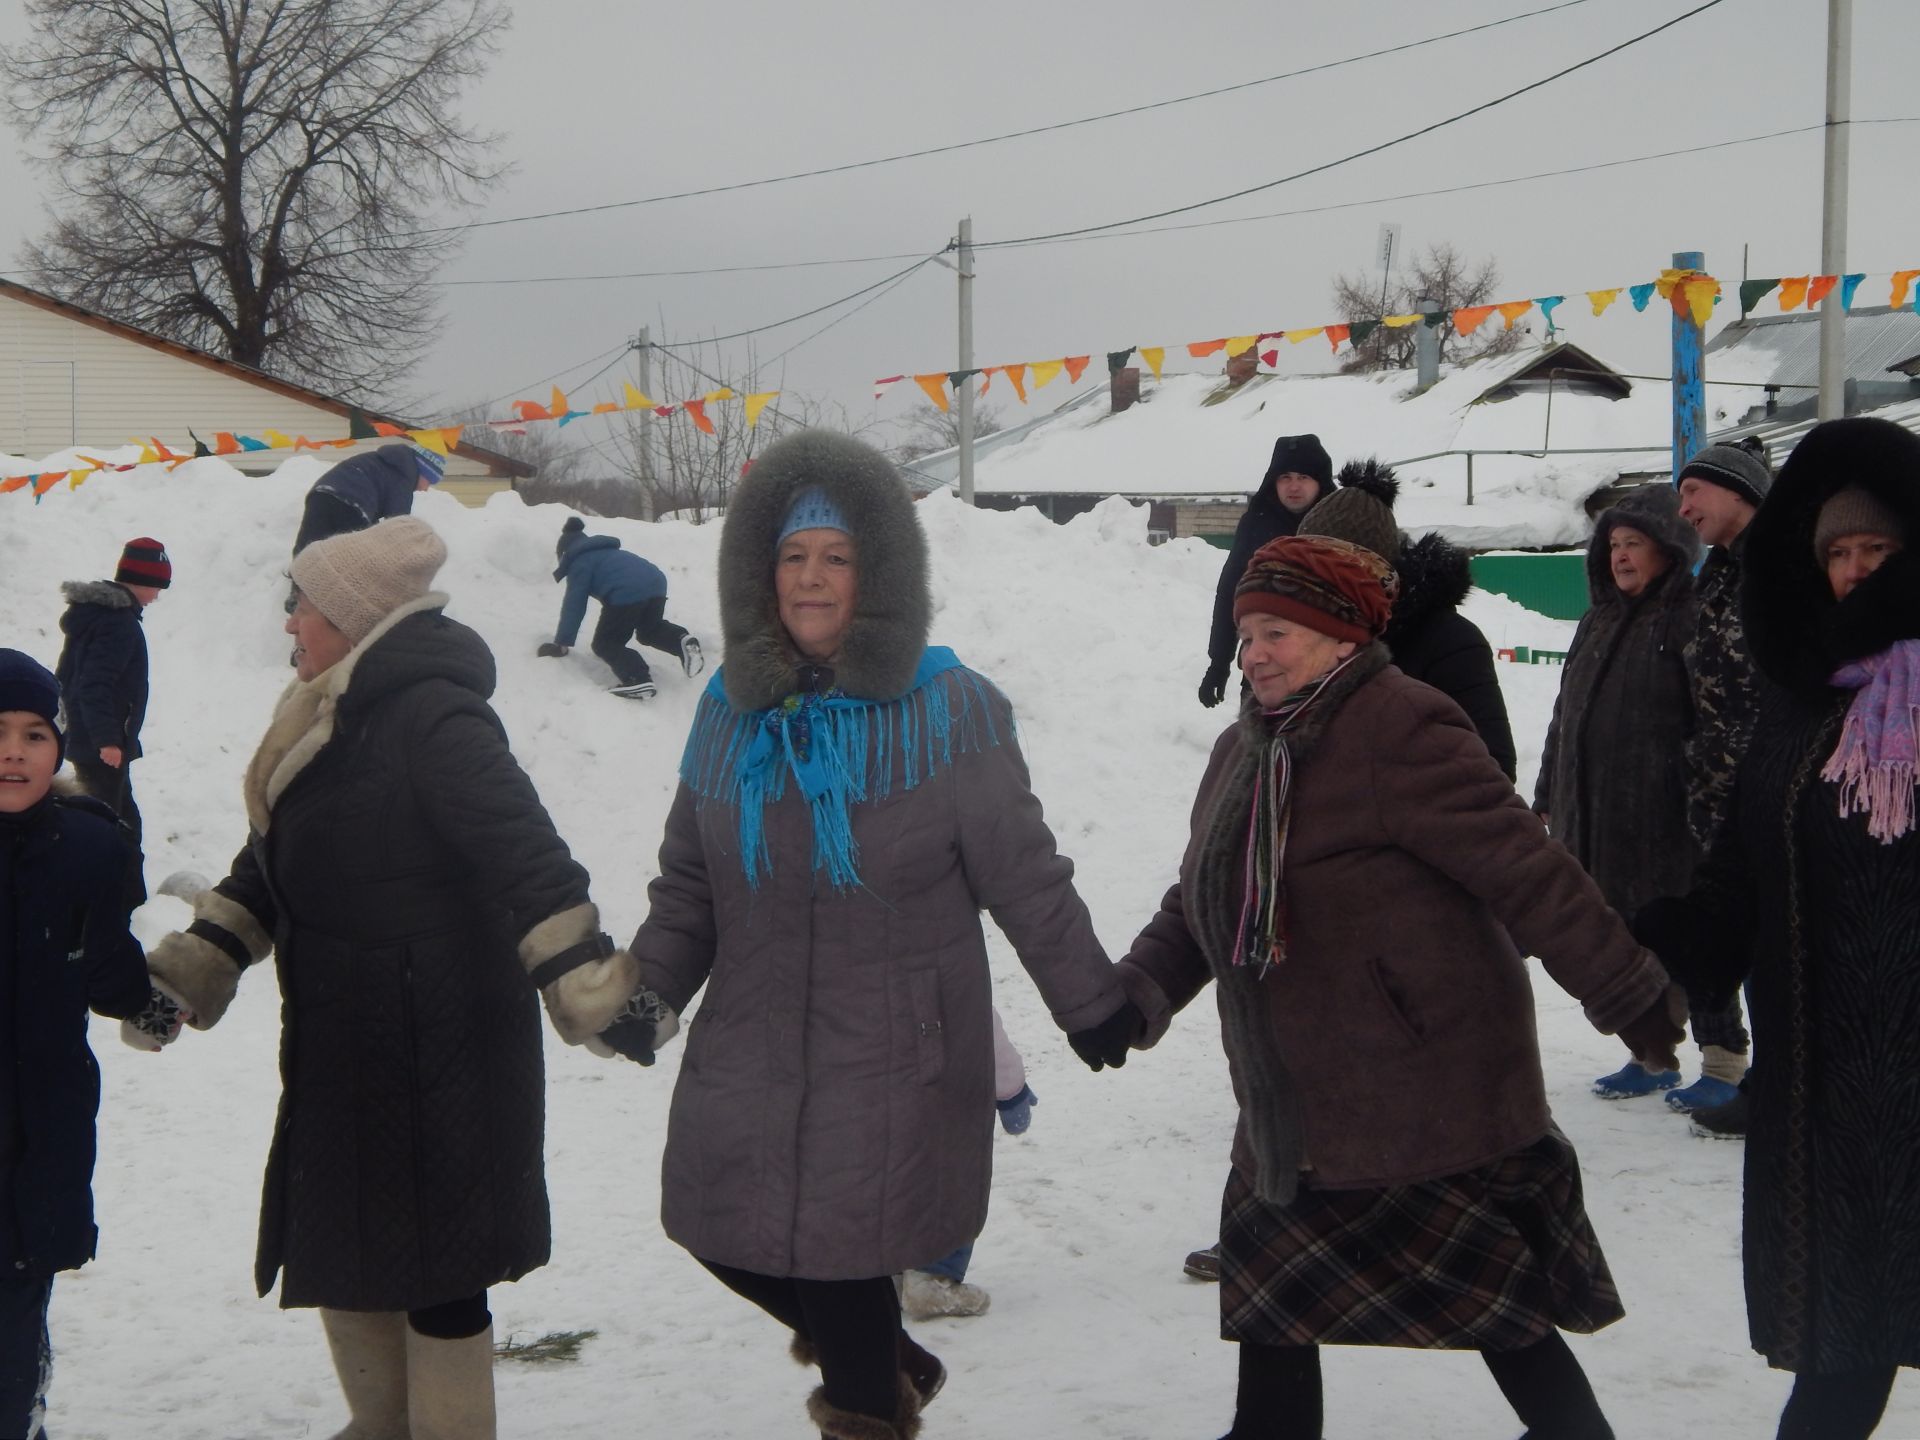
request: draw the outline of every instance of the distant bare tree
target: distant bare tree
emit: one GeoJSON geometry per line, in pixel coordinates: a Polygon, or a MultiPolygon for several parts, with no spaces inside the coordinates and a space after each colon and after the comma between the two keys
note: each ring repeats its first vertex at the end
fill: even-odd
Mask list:
{"type": "MultiPolygon", "coordinates": [[[[485,410],[480,407],[469,407],[456,413],[469,422],[462,431],[462,442],[477,445],[527,465],[535,472],[531,478],[517,482],[516,490],[528,504],[549,502],[575,503],[574,494],[583,485],[592,485],[593,455],[560,427],[552,423],[530,422],[522,428],[510,430],[478,423],[485,410]]],[[[590,506],[596,514],[610,513],[590,506]]]]}
{"type": "MultiPolygon", "coordinates": [[[[1385,301],[1380,280],[1362,275],[1342,275],[1334,281],[1333,300],[1336,310],[1346,322],[1415,312],[1419,300],[1429,300],[1450,317],[1439,326],[1442,359],[1456,362],[1511,350],[1521,341],[1519,332],[1507,330],[1497,319],[1488,319],[1470,338],[1457,335],[1450,316],[1453,310],[1493,302],[1500,284],[1499,263],[1489,256],[1476,264],[1465,259],[1450,242],[1434,243],[1412,263],[1409,274],[1385,286],[1385,301]]],[[[1341,367],[1347,373],[1409,368],[1415,364],[1416,327],[1392,329],[1380,325],[1355,347],[1341,367]]]]}
{"type": "Polygon", "coordinates": [[[38,285],[122,320],[263,370],[358,398],[378,395],[408,370],[432,335],[436,304],[428,280],[458,240],[456,231],[426,229],[445,204],[471,204],[500,173],[488,159],[495,140],[462,120],[461,90],[482,72],[509,17],[500,0],[23,0],[30,38],[0,55],[18,128],[48,148],[38,159],[58,188],[51,231],[22,251],[38,285]]]}
{"type": "MultiPolygon", "coordinates": [[[[903,422],[900,437],[887,451],[897,463],[908,463],[928,455],[954,448],[959,444],[959,417],[956,409],[944,412],[937,409],[916,405],[910,416],[903,422]]],[[[974,437],[978,439],[1001,431],[1005,427],[998,411],[976,403],[973,418],[974,437]]]]}

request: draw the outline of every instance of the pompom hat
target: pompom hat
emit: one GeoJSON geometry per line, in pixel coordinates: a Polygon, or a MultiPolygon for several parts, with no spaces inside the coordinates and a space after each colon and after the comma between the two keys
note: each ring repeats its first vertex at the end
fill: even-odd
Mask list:
{"type": "Polygon", "coordinates": [[[445,543],[427,523],[410,515],[386,519],[367,529],[335,536],[310,545],[296,557],[290,570],[293,583],[327,620],[357,645],[385,618],[402,606],[424,597],[447,556],[445,543]]]}

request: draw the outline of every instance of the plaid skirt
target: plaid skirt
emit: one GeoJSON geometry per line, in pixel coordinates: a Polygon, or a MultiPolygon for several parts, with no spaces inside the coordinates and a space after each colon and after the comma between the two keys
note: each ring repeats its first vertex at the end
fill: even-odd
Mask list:
{"type": "Polygon", "coordinates": [[[1346,1344],[1447,1349],[1513,1350],[1535,1343],[1557,1328],[1588,1334],[1622,1317],[1624,1309],[1584,1208],[1577,1156],[1557,1126],[1539,1140],[1482,1168],[1430,1181],[1378,1190],[1317,1189],[1307,1175],[1292,1205],[1274,1208],[1257,1199],[1250,1181],[1234,1170],[1226,1186],[1220,1235],[1222,1335],[1227,1340],[1278,1346],[1346,1344]]]}

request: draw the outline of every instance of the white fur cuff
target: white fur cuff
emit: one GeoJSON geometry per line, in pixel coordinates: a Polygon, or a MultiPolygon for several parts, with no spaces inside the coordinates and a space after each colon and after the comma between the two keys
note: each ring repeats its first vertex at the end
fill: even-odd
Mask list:
{"type": "Polygon", "coordinates": [[[209,942],[186,932],[174,932],[165,937],[147,953],[151,981],[192,1014],[190,1024],[201,1031],[212,1027],[225,1012],[236,992],[241,970],[225,952],[209,942]]]}
{"type": "Polygon", "coordinates": [[[625,950],[575,968],[543,988],[543,998],[556,1032],[569,1044],[579,1044],[604,1029],[618,1015],[639,986],[639,962],[625,950]]]}

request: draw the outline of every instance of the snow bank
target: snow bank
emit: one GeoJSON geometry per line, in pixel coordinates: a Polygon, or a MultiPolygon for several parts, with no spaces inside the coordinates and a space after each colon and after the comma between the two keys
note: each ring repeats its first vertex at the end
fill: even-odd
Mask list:
{"type": "MultiPolygon", "coordinates": [[[[992,945],[1000,1002],[1042,1101],[1027,1137],[1000,1140],[994,1209],[973,1273],[995,1296],[989,1316],[920,1328],[954,1375],[928,1419],[927,1436],[1159,1437],[1220,1434],[1230,1417],[1234,1353],[1216,1337],[1215,1291],[1180,1276],[1181,1255],[1212,1238],[1234,1114],[1210,1003],[1194,1006],[1163,1046],[1119,1071],[1091,1076],[1072,1057],[997,934],[992,945]]],[[[250,974],[224,1023],[155,1057],[130,1051],[96,1021],[105,1085],[98,1184],[101,1259],[55,1287],[54,1432],[70,1440],[330,1435],[344,1420],[317,1320],[251,1295],[252,1230],[276,1092],[277,995],[265,971],[250,974]]],[[[1035,784],[1109,948],[1122,951],[1174,872],[1195,782],[1224,717],[1195,703],[1219,551],[1193,540],[1148,547],[1144,511],[1113,500],[1064,528],[1028,513],[977,513],[941,495],[921,507],[934,558],[935,636],[1003,686],[1016,703],[1035,784]]],[[[718,1287],[657,1229],[658,1163],[678,1047],[648,1071],[550,1044],[548,1169],[557,1239],[553,1264],[493,1296],[501,1335],[597,1329],[575,1366],[499,1368],[503,1435],[545,1437],[802,1435],[807,1378],[789,1364],[775,1326],[718,1287]]],[[[288,546],[315,462],[302,457],[266,479],[244,478],[218,460],[102,478],[39,503],[0,496],[0,643],[56,658],[60,580],[108,574],[123,541],[147,533],[168,544],[177,581],[147,616],[155,692],[136,782],[148,825],[150,877],[187,866],[217,876],[243,838],[239,777],[289,671],[281,608],[288,546]]],[[[1590,1203],[1631,1312],[1623,1324],[1576,1346],[1622,1434],[1755,1435],[1766,1431],[1787,1386],[1746,1349],[1738,1264],[1739,1147],[1698,1141],[1656,1103],[1604,1106],[1584,1088],[1623,1057],[1543,978],[1539,1020],[1555,1108],[1585,1161],[1590,1203]]],[[[661,665],[659,699],[639,705],[602,694],[611,677],[584,649],[559,662],[534,658],[559,610],[550,568],[563,511],[500,495],[479,511],[428,493],[418,511],[448,539],[450,611],[486,636],[501,667],[497,707],[561,830],[590,869],[611,930],[623,938],[637,925],[698,684],[661,665]]],[[[1329,1423],[1336,1434],[1427,1437],[1518,1432],[1482,1367],[1469,1357],[1341,1350],[1327,1357],[1329,1423]]],[[[713,573],[719,526],[593,522],[667,570],[671,614],[719,649],[713,573]]],[[[1558,670],[1501,665],[1524,765],[1535,765],[1558,670]]],[[[1571,627],[1477,592],[1467,608],[1496,644],[1563,649],[1571,627]]],[[[137,919],[149,942],[185,919],[182,903],[159,897],[137,919]]],[[[1887,1433],[1920,1429],[1920,1400],[1897,1391],[1887,1433]]],[[[1279,425],[1270,414],[1239,429],[1260,460],[1279,425]]]]}

